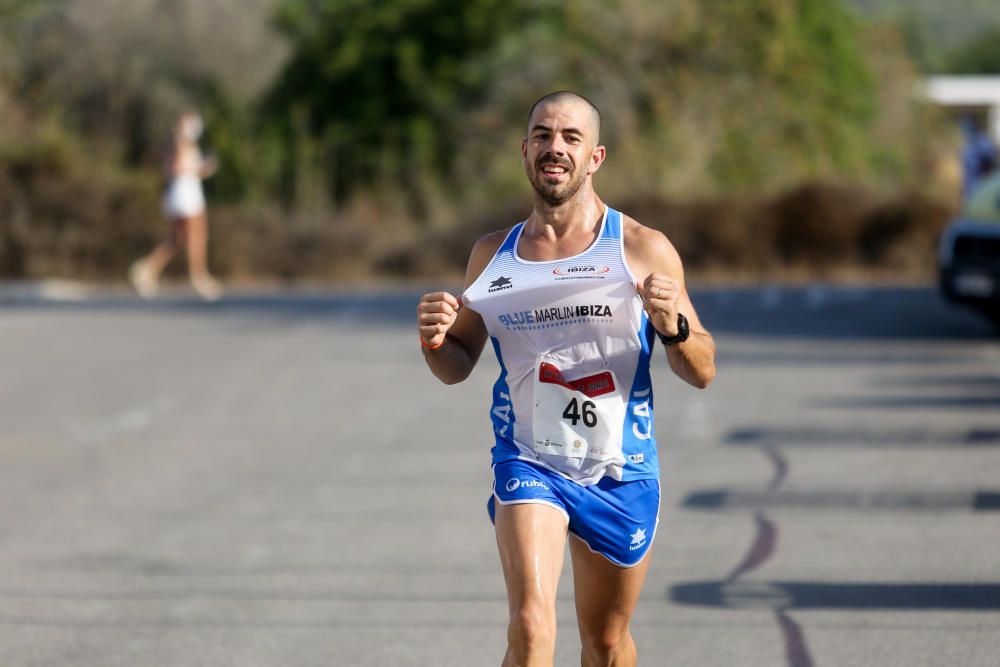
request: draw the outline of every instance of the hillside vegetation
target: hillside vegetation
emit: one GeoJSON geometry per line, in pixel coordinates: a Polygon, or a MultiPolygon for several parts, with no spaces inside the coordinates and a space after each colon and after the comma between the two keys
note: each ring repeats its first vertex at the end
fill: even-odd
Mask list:
{"type": "Polygon", "coordinates": [[[596,180],[607,201],[670,233],[695,271],[748,278],[831,276],[860,271],[881,275],[930,276],[935,234],[948,215],[954,178],[940,159],[954,152],[953,135],[912,93],[919,73],[909,56],[905,32],[890,23],[865,23],[837,0],[581,0],[574,2],[507,0],[356,2],[345,0],[173,0],[15,0],[0,8],[0,275],[7,277],[75,276],[118,280],[129,262],[164,232],[157,208],[165,141],[175,114],[193,105],[205,114],[208,131],[203,144],[222,159],[218,176],[207,182],[213,230],[212,261],[230,279],[328,280],[455,276],[460,273],[475,233],[516,222],[531,201],[518,156],[526,110],[544,92],[568,87],[591,97],[602,110],[609,161],[596,180]]]}

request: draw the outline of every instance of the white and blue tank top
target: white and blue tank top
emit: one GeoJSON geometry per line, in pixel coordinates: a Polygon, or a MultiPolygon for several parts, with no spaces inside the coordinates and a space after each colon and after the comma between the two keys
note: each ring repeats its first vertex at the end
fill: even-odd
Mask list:
{"type": "Polygon", "coordinates": [[[496,440],[492,452],[494,464],[516,458],[533,462],[587,486],[607,477],[623,481],[658,477],[658,466],[653,428],[653,399],[649,368],[655,334],[636,289],[636,280],[627,265],[624,251],[622,213],[606,207],[598,238],[584,251],[572,257],[548,261],[529,261],[518,256],[517,247],[525,222],[514,226],[484,271],[462,295],[462,302],[482,316],[502,371],[494,386],[491,418],[496,440]]]}

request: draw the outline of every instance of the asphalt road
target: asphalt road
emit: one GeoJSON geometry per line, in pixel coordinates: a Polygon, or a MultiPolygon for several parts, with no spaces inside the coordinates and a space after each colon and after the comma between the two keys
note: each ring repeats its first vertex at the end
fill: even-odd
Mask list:
{"type": "MultiPolygon", "coordinates": [[[[503,651],[507,604],[485,503],[490,486],[487,398],[498,368],[489,351],[466,384],[445,388],[424,369],[412,327],[415,293],[238,295],[208,306],[177,296],[151,305],[116,293],[55,295],[9,288],[0,297],[0,666],[53,666],[497,666],[503,651]]],[[[671,377],[662,356],[655,361],[657,429],[665,475],[662,513],[648,582],[633,623],[642,665],[717,667],[996,667],[1000,660],[1000,339],[971,314],[949,308],[927,289],[816,288],[698,291],[694,301],[719,342],[719,375],[710,390],[699,392],[671,377]]],[[[570,577],[564,576],[560,597],[558,665],[579,664],[570,577]]]]}

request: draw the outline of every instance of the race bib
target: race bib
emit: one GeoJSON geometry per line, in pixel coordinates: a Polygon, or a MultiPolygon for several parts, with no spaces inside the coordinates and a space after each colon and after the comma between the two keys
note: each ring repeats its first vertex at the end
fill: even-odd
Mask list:
{"type": "Polygon", "coordinates": [[[536,364],[534,383],[533,440],[535,453],[572,459],[612,460],[621,453],[622,429],[625,413],[625,405],[615,375],[609,370],[568,381],[558,367],[540,359],[536,364]]]}

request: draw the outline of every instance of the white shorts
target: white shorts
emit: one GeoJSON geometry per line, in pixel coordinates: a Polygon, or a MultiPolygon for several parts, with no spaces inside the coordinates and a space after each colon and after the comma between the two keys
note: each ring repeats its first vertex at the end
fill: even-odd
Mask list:
{"type": "Polygon", "coordinates": [[[163,199],[163,209],[166,216],[170,218],[183,218],[196,216],[204,212],[206,205],[201,183],[197,177],[189,176],[182,176],[172,180],[163,199]]]}

